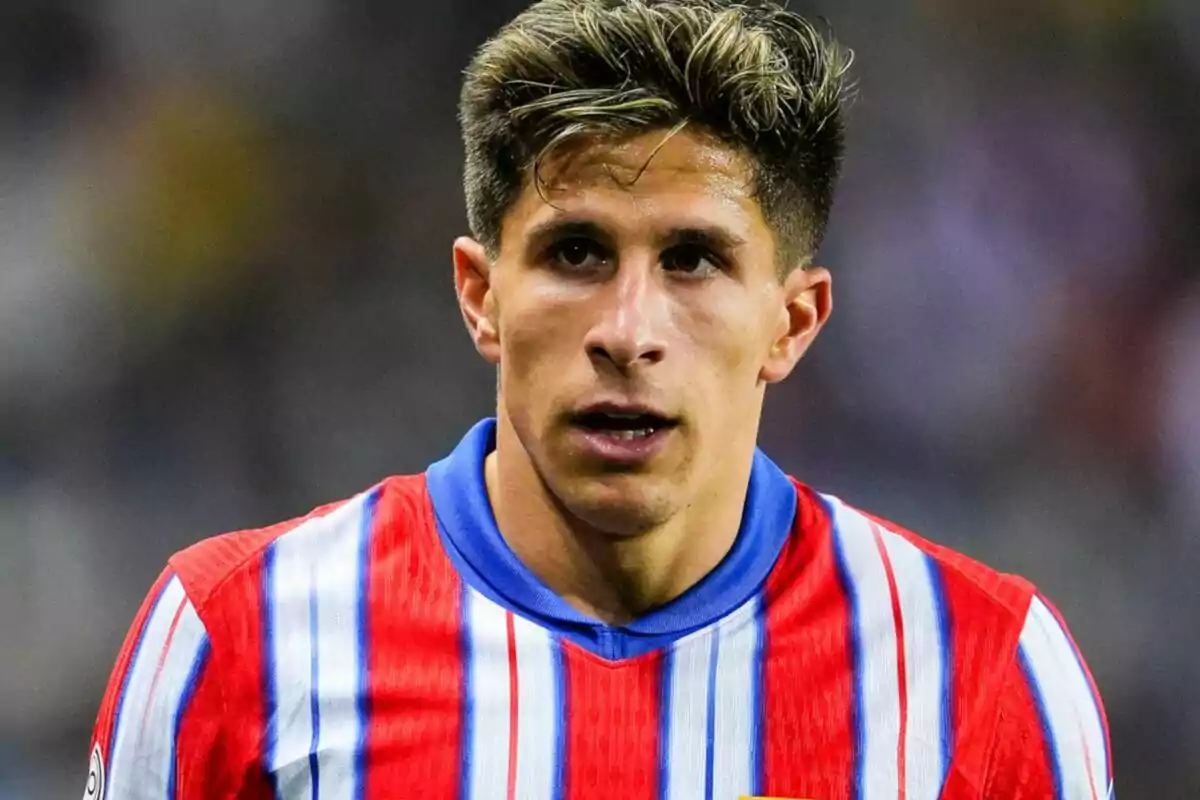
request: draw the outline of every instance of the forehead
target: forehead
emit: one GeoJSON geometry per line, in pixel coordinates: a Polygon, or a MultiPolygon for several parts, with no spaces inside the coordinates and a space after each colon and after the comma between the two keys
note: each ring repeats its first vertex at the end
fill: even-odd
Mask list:
{"type": "Polygon", "coordinates": [[[724,227],[743,238],[769,234],[758,203],[753,196],[753,172],[748,157],[709,138],[686,130],[668,138],[666,132],[652,132],[613,142],[594,141],[548,158],[539,166],[540,190],[530,182],[506,217],[503,234],[519,238],[523,231],[561,217],[584,217],[609,227],[628,228],[641,226],[672,227],[701,224],[724,227]]]}

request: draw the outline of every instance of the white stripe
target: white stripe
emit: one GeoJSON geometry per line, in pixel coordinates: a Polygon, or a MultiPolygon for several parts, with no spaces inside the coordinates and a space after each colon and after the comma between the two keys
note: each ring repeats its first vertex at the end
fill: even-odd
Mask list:
{"type": "Polygon", "coordinates": [[[1038,597],[1032,601],[1020,639],[1043,703],[1058,758],[1064,797],[1073,800],[1077,798],[1105,797],[1107,771],[1105,743],[1101,720],[1087,678],[1080,667],[1071,644],[1054,615],[1038,597]]]}
{"type": "Polygon", "coordinates": [[[179,608],[187,600],[184,591],[177,577],[172,577],[163,589],[153,611],[146,621],[139,645],[131,661],[124,691],[118,705],[118,714],[109,761],[109,773],[105,796],[116,799],[141,787],[141,773],[162,754],[143,752],[145,746],[157,747],[158,742],[141,740],[140,729],[150,704],[159,700],[150,696],[158,661],[166,646],[171,624],[179,608]]]}
{"type": "Polygon", "coordinates": [[[840,549],[856,599],[856,626],[862,670],[858,678],[857,691],[861,693],[863,712],[861,736],[864,745],[859,768],[863,789],[862,800],[894,800],[899,790],[898,750],[899,736],[899,700],[897,638],[887,575],[869,520],[834,498],[829,498],[835,516],[834,521],[840,549]]]}
{"type": "Polygon", "coordinates": [[[312,739],[311,684],[313,645],[310,634],[310,594],[312,586],[314,536],[319,533],[322,520],[312,520],[273,543],[273,560],[269,592],[272,633],[271,669],[274,687],[275,712],[274,727],[276,738],[267,767],[275,776],[281,795],[299,800],[313,797],[313,788],[309,760],[312,739]]]}
{"type": "Polygon", "coordinates": [[[758,599],[753,598],[719,622],[680,639],[671,646],[668,682],[669,714],[664,796],[670,800],[691,800],[705,797],[708,759],[713,758],[713,798],[747,796],[753,788],[754,695],[757,679],[753,669],[759,634],[757,621],[758,599]],[[708,703],[714,641],[717,646],[713,704],[708,703]],[[708,723],[712,714],[715,749],[710,755],[708,748],[708,723]]]}
{"type": "Polygon", "coordinates": [[[359,599],[365,583],[360,558],[363,532],[365,497],[346,510],[344,519],[335,511],[329,521],[338,528],[320,557],[313,581],[317,599],[317,638],[315,644],[318,666],[318,706],[319,720],[318,761],[321,800],[353,800],[356,783],[364,776],[357,776],[358,751],[362,730],[358,708],[361,670],[359,638],[362,624],[359,599]]]}
{"type": "Polygon", "coordinates": [[[169,777],[175,754],[175,721],[198,656],[208,640],[205,629],[177,579],[171,578],[147,624],[141,644],[134,658],[112,752],[107,796],[111,798],[167,798],[169,777]],[[172,637],[170,629],[178,611],[179,619],[172,637]]]}
{"type": "Polygon", "coordinates": [[[365,500],[364,495],[281,536],[273,545],[275,561],[270,588],[274,638],[271,663],[276,689],[276,745],[270,767],[276,774],[282,795],[299,800],[313,796],[314,784],[309,762],[313,729],[313,661],[316,657],[319,738],[317,742],[319,795],[324,800],[351,800],[355,784],[356,752],[360,731],[357,704],[359,672],[359,592],[362,584],[359,557],[365,500]],[[313,642],[310,604],[315,596],[317,639],[313,642]]]}
{"type": "Polygon", "coordinates": [[[762,702],[757,694],[759,677],[755,669],[755,659],[760,637],[758,610],[759,602],[756,598],[719,623],[719,642],[715,694],[713,798],[732,798],[750,795],[755,790],[752,759],[755,749],[755,702],[762,702]]]}
{"type": "Polygon", "coordinates": [[[505,610],[473,589],[468,589],[465,596],[468,631],[470,643],[469,684],[471,740],[469,744],[468,762],[469,770],[467,800],[504,800],[507,795],[507,784],[510,720],[509,667],[505,610]]]}
{"type": "Polygon", "coordinates": [[[525,800],[548,800],[553,796],[558,755],[557,751],[558,716],[557,679],[553,649],[555,645],[548,631],[521,617],[514,616],[518,689],[517,750],[515,797],[525,800]]]}
{"type": "Polygon", "coordinates": [[[935,800],[940,796],[946,770],[942,755],[943,719],[942,711],[944,680],[939,608],[930,576],[928,558],[922,551],[902,536],[880,528],[895,577],[901,610],[906,668],[907,713],[905,750],[906,758],[906,797],[910,800],[935,800]]]}
{"type": "Polygon", "coordinates": [[[666,770],[666,791],[663,796],[670,800],[697,800],[705,797],[708,715],[710,711],[708,703],[708,680],[715,629],[710,627],[692,634],[676,642],[670,652],[668,740],[666,770]]]}

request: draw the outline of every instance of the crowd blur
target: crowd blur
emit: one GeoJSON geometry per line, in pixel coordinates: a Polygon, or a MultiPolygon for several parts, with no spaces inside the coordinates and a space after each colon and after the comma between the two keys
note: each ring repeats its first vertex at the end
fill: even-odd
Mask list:
{"type": "MultiPolygon", "coordinates": [[[[85,782],[88,734],[109,669],[139,601],[171,552],[211,533],[269,523],[359,490],[388,474],[417,471],[450,449],[466,426],[489,412],[495,377],[473,353],[454,304],[448,246],[465,229],[455,108],[460,74],[473,48],[523,4],[502,0],[8,0],[0,6],[0,800],[76,796],[85,782]]],[[[1063,609],[1107,699],[1121,798],[1200,797],[1200,615],[1200,156],[1200,4],[1192,0],[794,0],[793,7],[823,15],[858,56],[846,173],[821,261],[835,273],[835,318],[795,377],[770,393],[761,441],[778,462],[803,479],[1038,584],[1063,609]]]]}

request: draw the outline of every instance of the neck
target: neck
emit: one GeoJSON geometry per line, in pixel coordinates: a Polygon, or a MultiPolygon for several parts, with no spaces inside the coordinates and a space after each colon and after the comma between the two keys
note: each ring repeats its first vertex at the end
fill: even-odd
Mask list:
{"type": "Polygon", "coordinates": [[[718,480],[709,481],[681,511],[657,527],[633,535],[616,535],[599,530],[567,511],[541,479],[515,437],[497,431],[497,449],[486,458],[484,475],[498,528],[512,551],[543,583],[579,611],[610,625],[624,625],[681,595],[710,573],[733,547],[741,522],[752,460],[752,450],[735,476],[724,469],[718,480]]]}

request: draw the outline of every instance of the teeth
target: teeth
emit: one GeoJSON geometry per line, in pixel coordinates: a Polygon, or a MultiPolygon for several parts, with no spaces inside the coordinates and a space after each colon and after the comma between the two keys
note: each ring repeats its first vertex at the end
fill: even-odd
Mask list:
{"type": "Polygon", "coordinates": [[[630,441],[641,438],[645,438],[653,433],[653,429],[640,429],[636,430],[627,430],[613,431],[610,435],[623,440],[630,441]]]}

